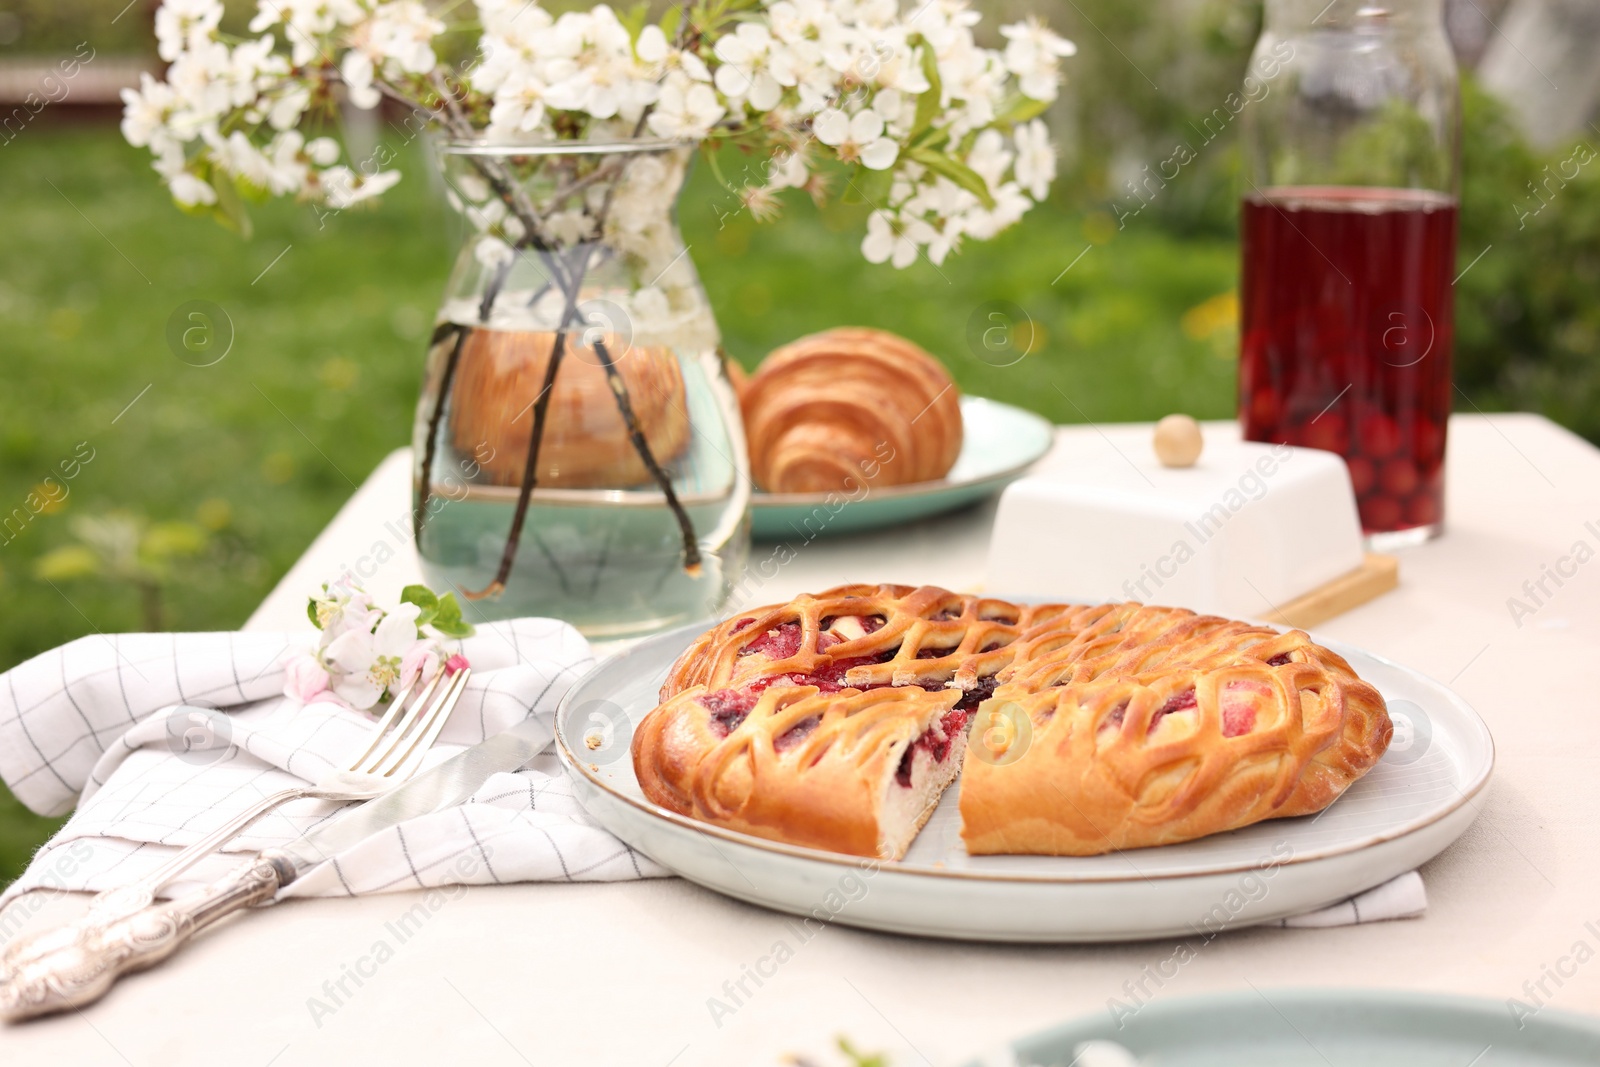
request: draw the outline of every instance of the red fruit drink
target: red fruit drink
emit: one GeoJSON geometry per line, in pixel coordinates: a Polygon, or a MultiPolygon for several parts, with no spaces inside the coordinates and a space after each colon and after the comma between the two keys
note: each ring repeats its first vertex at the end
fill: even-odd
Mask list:
{"type": "Polygon", "coordinates": [[[1364,530],[1379,547],[1422,540],[1439,531],[1443,513],[1443,465],[1447,421],[1452,402],[1453,283],[1457,208],[1453,197],[1423,190],[1337,187],[1275,187],[1244,200],[1242,226],[1240,408],[1245,438],[1336,451],[1348,462],[1364,530]]]}

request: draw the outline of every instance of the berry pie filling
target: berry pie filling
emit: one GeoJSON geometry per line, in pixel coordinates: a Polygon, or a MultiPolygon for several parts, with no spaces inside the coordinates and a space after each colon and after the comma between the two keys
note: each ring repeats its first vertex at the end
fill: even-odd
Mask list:
{"type": "Polygon", "coordinates": [[[801,625],[797,622],[787,622],[766,631],[747,643],[740,651],[739,656],[760,654],[771,660],[780,660],[792,657],[799,651],[802,641],[801,625]]]}
{"type": "Polygon", "coordinates": [[[1100,730],[1120,730],[1124,720],[1128,703],[1127,701],[1123,701],[1112,710],[1100,724],[1100,730]]]}
{"type": "Polygon", "coordinates": [[[774,739],[774,748],[781,753],[798,744],[813,733],[820,724],[820,716],[812,715],[801,721],[774,739]]]}
{"type": "Polygon", "coordinates": [[[1235,737],[1251,732],[1255,727],[1258,704],[1270,700],[1272,696],[1271,688],[1263,682],[1245,680],[1234,680],[1223,685],[1220,699],[1223,737],[1235,737]]]}
{"type": "Polygon", "coordinates": [[[936,763],[943,763],[948,757],[956,739],[963,736],[971,714],[971,710],[955,707],[946,712],[920,736],[905,748],[895,774],[896,781],[901,787],[910,788],[912,783],[913,762],[917,751],[926,751],[936,763]]]}
{"type": "Polygon", "coordinates": [[[1166,716],[1173,713],[1191,710],[1197,707],[1197,697],[1195,691],[1191,689],[1172,696],[1152,714],[1146,734],[1153,734],[1166,716]]]}
{"type": "Polygon", "coordinates": [[[697,699],[709,712],[713,730],[722,737],[726,737],[743,722],[755,705],[766,684],[738,689],[724,689],[704,694],[697,699]]]}

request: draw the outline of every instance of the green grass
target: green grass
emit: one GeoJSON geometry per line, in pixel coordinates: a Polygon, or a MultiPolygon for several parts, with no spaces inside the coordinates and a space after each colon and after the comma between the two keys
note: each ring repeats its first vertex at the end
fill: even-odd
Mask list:
{"type": "MultiPolygon", "coordinates": [[[[136,591],[87,582],[53,587],[32,577],[32,560],[66,541],[68,517],[125,507],[158,520],[196,520],[217,532],[210,551],[176,575],[169,588],[167,625],[174,629],[236,628],[385,453],[408,442],[425,336],[451,263],[458,227],[432,189],[421,157],[408,160],[406,177],[377,210],[348,211],[320,225],[311,208],[284,202],[259,206],[250,241],[174,209],[141,152],[125,146],[112,128],[57,131],[38,126],[0,149],[0,351],[5,373],[0,415],[0,516],[8,513],[84,441],[93,452],[59,511],[39,516],[0,551],[0,669],[82,634],[140,628],[136,591]],[[165,338],[174,309],[196,299],[223,307],[233,326],[233,347],[218,364],[199,368],[176,359],[165,338]]],[[[773,226],[726,215],[730,203],[702,168],[681,202],[681,224],[718,314],[729,351],[747,365],[799,334],[847,322],[902,331],[945,359],[964,390],[1025,405],[1063,422],[1154,418],[1176,409],[1216,418],[1232,413],[1232,335],[1183,327],[1184,312],[1234,287],[1236,250],[1226,239],[1176,239],[1137,221],[1119,235],[1099,216],[1087,221],[1105,242],[1091,247],[1079,214],[1046,206],[997,242],[970,247],[937,269],[924,261],[903,272],[868,265],[859,256],[860,209],[837,208],[821,218],[804,202],[773,226]],[[1019,306],[1038,328],[1033,352],[1013,366],[994,367],[969,348],[968,325],[983,304],[1000,299],[1019,306]]],[[[0,884],[12,879],[56,822],[32,817],[0,789],[0,884]]]]}

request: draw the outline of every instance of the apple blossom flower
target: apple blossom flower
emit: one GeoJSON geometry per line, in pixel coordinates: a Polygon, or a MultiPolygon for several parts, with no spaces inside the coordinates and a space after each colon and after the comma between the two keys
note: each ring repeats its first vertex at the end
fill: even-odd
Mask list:
{"type": "Polygon", "coordinates": [[[123,88],[120,95],[124,103],[124,114],[121,124],[121,131],[125,139],[134,147],[155,147],[158,153],[161,143],[170,137],[165,127],[176,102],[176,92],[165,82],[156,80],[149,72],[140,74],[140,88],[123,88]]]}
{"type": "Polygon", "coordinates": [[[169,0],[158,9],[155,18],[155,30],[160,58],[171,63],[194,42],[206,40],[220,23],[223,13],[223,5],[217,0],[169,0]]]}
{"type": "Polygon", "coordinates": [[[330,677],[320,660],[312,653],[299,653],[285,662],[285,676],[284,691],[285,695],[304,704],[329,691],[330,677]]]}
{"type": "Polygon", "coordinates": [[[672,139],[693,139],[704,137],[726,112],[711,86],[691,80],[684,76],[678,76],[671,79],[662,87],[661,94],[647,121],[651,131],[661,137],[672,139]]]}
{"type": "Polygon", "coordinates": [[[920,244],[926,244],[933,234],[930,226],[917,220],[896,219],[883,210],[876,210],[868,217],[868,232],[862,243],[862,255],[871,263],[890,261],[895,268],[904,269],[917,259],[920,244]]]}
{"type": "Polygon", "coordinates": [[[336,695],[358,710],[370,709],[398,688],[402,663],[419,639],[417,621],[421,611],[414,604],[401,604],[384,616],[373,631],[347,630],[327,645],[324,654],[327,661],[338,670],[330,686],[336,695]]]}
{"type": "Polygon", "coordinates": [[[758,111],[770,111],[780,102],[784,88],[796,85],[794,62],[787,47],[774,41],[767,27],[751,22],[742,22],[734,32],[718,40],[713,51],[722,64],[715,73],[716,88],[732,100],[745,99],[758,111]]]}
{"type": "Polygon", "coordinates": [[[1000,32],[1008,41],[1004,54],[1005,67],[1019,79],[1019,89],[1024,95],[1036,100],[1048,101],[1056,99],[1060,82],[1058,59],[1075,55],[1077,46],[1048,29],[1037,17],[1003,27],[1000,32]]]}
{"type": "Polygon", "coordinates": [[[526,134],[538,129],[544,124],[546,113],[545,99],[548,86],[532,71],[519,71],[512,74],[501,84],[490,113],[489,132],[493,134],[526,134]]]}
{"type": "MultiPolygon", "coordinates": [[[[321,594],[311,598],[307,612],[323,632],[314,650],[294,654],[285,661],[285,695],[305,703],[314,699],[341,703],[358,710],[369,710],[395,697],[408,686],[429,684],[442,668],[452,674],[467,664],[464,656],[446,653],[440,638],[419,626],[423,609],[409,601],[385,612],[358,585],[324,585],[321,594]]],[[[447,631],[458,636],[471,631],[454,625],[447,631]]],[[[430,615],[432,627],[440,628],[437,615],[430,615]]],[[[435,604],[442,607],[443,598],[435,598],[435,604]]]]}
{"type": "Polygon", "coordinates": [[[350,629],[369,631],[375,626],[382,614],[367,593],[354,584],[324,585],[321,597],[312,597],[308,609],[314,623],[323,633],[323,645],[350,629]]]}
{"type": "Polygon", "coordinates": [[[423,75],[430,73],[438,61],[432,46],[433,39],[447,29],[446,24],[432,16],[424,5],[416,0],[395,0],[373,5],[373,16],[367,24],[367,34],[371,49],[375,54],[405,73],[423,75]]]}
{"type": "Polygon", "coordinates": [[[829,109],[818,115],[812,125],[818,141],[835,148],[841,161],[848,163],[859,161],[871,170],[884,170],[893,165],[899,153],[899,144],[884,135],[884,120],[876,111],[864,110],[849,118],[839,109],[829,109]]]}

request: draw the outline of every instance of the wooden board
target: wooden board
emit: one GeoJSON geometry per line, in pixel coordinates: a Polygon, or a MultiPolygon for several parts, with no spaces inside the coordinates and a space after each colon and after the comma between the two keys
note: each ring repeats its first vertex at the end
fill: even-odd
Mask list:
{"type": "Polygon", "coordinates": [[[1265,613],[1260,617],[1265,621],[1302,629],[1310,628],[1363,604],[1397,587],[1399,583],[1397,557],[1368,552],[1361,566],[1350,572],[1279,606],[1277,610],[1265,613]]]}

